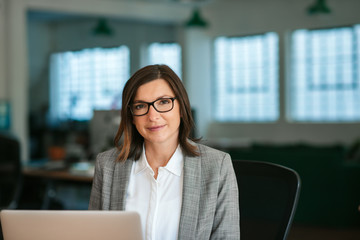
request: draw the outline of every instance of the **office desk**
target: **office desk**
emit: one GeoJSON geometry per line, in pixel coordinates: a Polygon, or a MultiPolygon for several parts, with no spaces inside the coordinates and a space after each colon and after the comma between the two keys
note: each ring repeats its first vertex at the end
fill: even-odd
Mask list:
{"type": "Polygon", "coordinates": [[[93,178],[93,171],[86,171],[73,168],[75,167],[65,168],[52,168],[50,169],[43,166],[25,166],[22,171],[25,178],[36,178],[41,180],[45,185],[45,189],[41,204],[41,209],[50,209],[52,199],[63,204],[65,209],[83,209],[87,208],[87,202],[90,196],[90,191],[93,178]]]}
{"type": "Polygon", "coordinates": [[[93,176],[88,174],[79,174],[73,173],[69,170],[48,170],[37,168],[25,167],[23,170],[24,177],[25,176],[39,177],[51,180],[65,180],[77,182],[87,182],[91,183],[93,179],[93,176]]]}

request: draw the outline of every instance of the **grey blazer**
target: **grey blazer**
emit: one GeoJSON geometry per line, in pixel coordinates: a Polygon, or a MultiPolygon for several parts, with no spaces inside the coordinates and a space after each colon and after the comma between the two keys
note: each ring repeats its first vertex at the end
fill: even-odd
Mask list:
{"type": "MultiPolygon", "coordinates": [[[[197,144],[200,153],[200,157],[185,157],[184,166],[183,194],[178,239],[182,240],[223,239],[240,239],[239,203],[238,202],[238,187],[230,156],[226,153],[211,148],[200,144],[197,144]]],[[[89,206],[89,210],[124,210],[127,190],[131,168],[134,161],[131,158],[124,162],[115,162],[119,151],[115,148],[99,154],[96,161],[95,174],[93,182],[89,206]]]]}

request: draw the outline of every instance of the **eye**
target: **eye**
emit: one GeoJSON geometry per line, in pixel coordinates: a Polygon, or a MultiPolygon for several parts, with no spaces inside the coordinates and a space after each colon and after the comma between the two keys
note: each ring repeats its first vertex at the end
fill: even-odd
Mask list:
{"type": "Polygon", "coordinates": [[[147,104],[143,103],[137,103],[139,104],[134,104],[133,107],[134,110],[138,110],[145,109],[147,106],[147,104]]]}
{"type": "Polygon", "coordinates": [[[171,103],[171,99],[163,98],[165,99],[159,99],[159,104],[162,105],[170,104],[171,103]]]}

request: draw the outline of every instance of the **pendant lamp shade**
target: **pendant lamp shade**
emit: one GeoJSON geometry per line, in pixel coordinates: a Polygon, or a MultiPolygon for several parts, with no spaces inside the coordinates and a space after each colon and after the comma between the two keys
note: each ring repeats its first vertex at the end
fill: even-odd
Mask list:
{"type": "Polygon", "coordinates": [[[197,8],[196,7],[193,11],[191,18],[186,22],[186,26],[189,27],[202,27],[204,28],[208,26],[208,23],[201,17],[200,10],[197,8]]]}
{"type": "Polygon", "coordinates": [[[316,2],[312,5],[308,7],[307,12],[310,14],[327,14],[331,13],[331,9],[327,6],[326,1],[327,0],[316,0],[316,2]]]}
{"type": "Polygon", "coordinates": [[[97,24],[93,30],[93,34],[96,35],[110,36],[113,35],[113,31],[109,26],[107,20],[103,18],[100,18],[97,23],[97,24]]]}

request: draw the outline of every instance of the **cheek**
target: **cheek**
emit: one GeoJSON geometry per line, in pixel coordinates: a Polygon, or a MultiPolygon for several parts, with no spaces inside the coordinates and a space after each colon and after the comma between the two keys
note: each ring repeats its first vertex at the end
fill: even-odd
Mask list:
{"type": "Polygon", "coordinates": [[[174,123],[175,121],[177,125],[180,125],[181,121],[181,117],[182,117],[180,112],[176,112],[178,113],[174,114],[173,119],[174,119],[174,123]]]}

